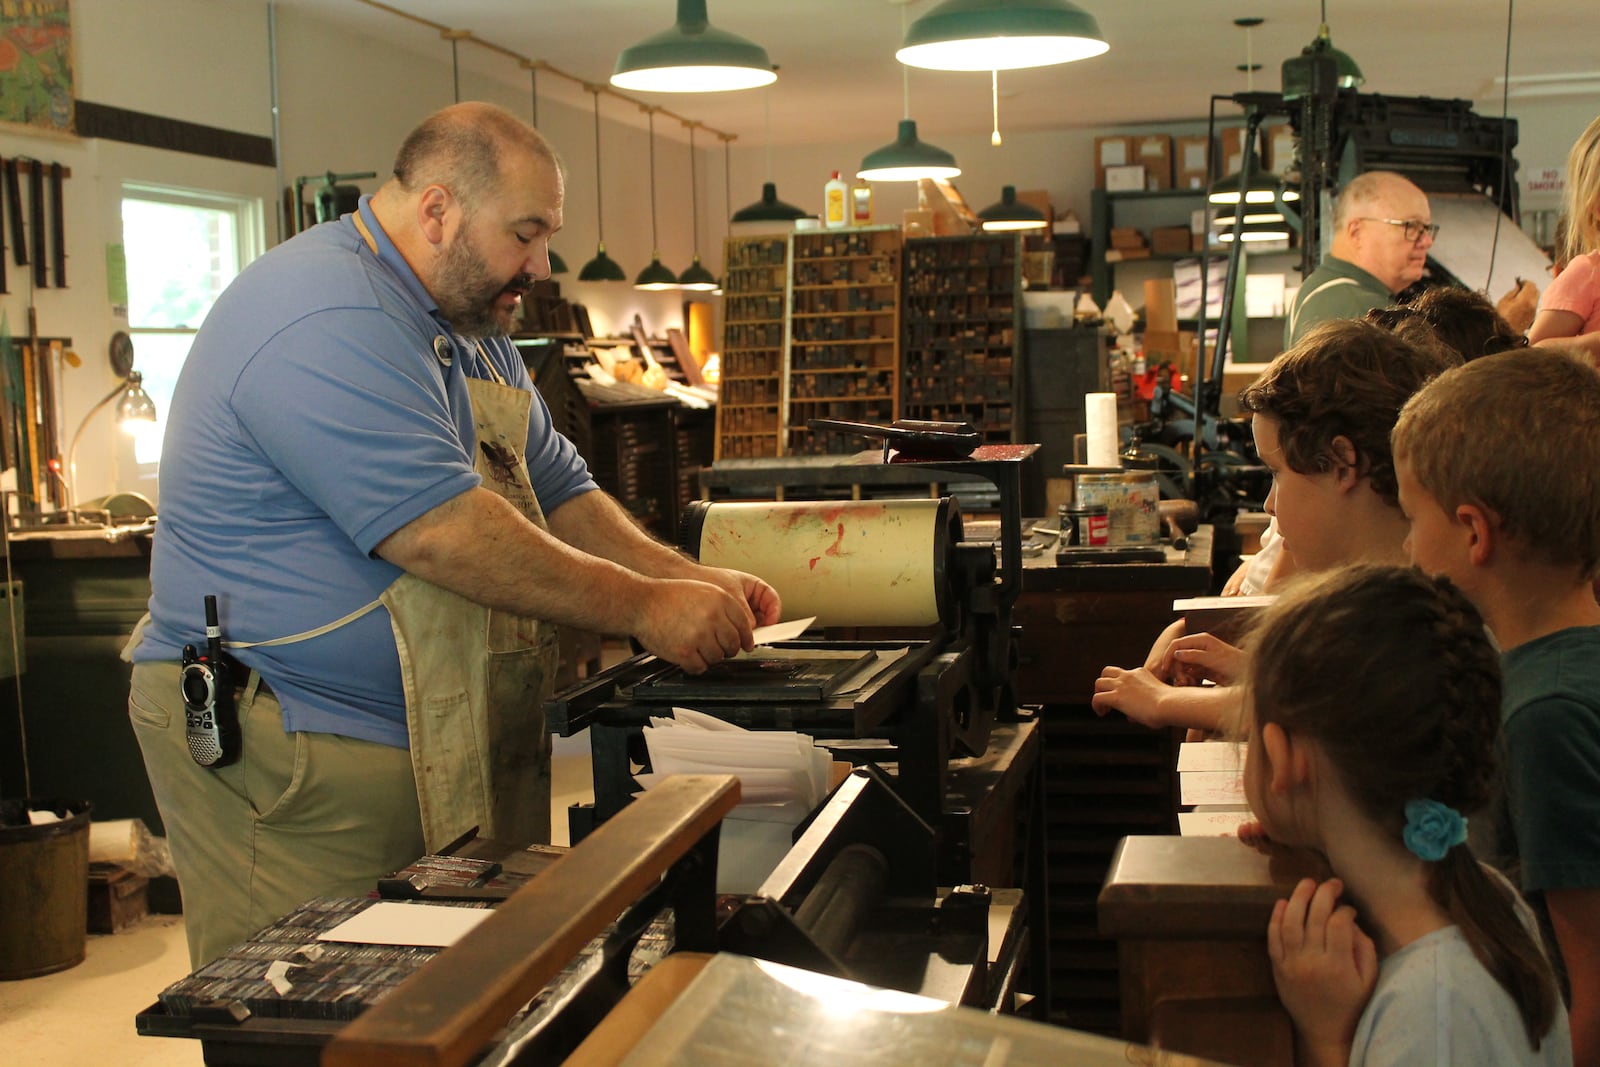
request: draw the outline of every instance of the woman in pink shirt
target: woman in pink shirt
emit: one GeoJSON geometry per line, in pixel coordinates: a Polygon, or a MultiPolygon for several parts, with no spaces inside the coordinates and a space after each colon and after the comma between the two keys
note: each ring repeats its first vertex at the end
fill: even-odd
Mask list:
{"type": "Polygon", "coordinates": [[[1538,312],[1528,335],[1532,343],[1555,342],[1576,347],[1600,365],[1600,118],[1594,119],[1578,139],[1569,153],[1565,199],[1566,235],[1557,255],[1567,263],[1543,293],[1538,312]]]}

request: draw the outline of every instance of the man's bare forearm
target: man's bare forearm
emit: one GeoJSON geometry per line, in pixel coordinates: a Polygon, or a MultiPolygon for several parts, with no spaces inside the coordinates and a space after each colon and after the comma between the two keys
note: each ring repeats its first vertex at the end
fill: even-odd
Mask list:
{"type": "MultiPolygon", "coordinates": [[[[488,607],[600,632],[631,633],[635,627],[637,610],[648,594],[649,578],[603,555],[581,550],[555,534],[539,529],[500,496],[477,487],[458,496],[401,528],[378,545],[375,554],[416,576],[488,607]]],[[[576,500],[559,509],[565,513],[576,500]]]]}

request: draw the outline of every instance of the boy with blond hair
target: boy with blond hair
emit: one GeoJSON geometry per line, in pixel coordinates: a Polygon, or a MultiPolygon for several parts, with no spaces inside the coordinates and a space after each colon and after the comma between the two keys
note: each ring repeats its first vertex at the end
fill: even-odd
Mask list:
{"type": "Polygon", "coordinates": [[[1537,347],[1485,357],[1442,374],[1406,403],[1392,438],[1401,507],[1409,520],[1408,555],[1421,569],[1450,577],[1477,606],[1501,647],[1504,688],[1500,750],[1503,790],[1489,825],[1490,857],[1507,868],[1546,923],[1547,940],[1569,989],[1574,1064],[1600,1064],[1600,612],[1591,583],[1600,569],[1600,373],[1567,352],[1537,347]]]}

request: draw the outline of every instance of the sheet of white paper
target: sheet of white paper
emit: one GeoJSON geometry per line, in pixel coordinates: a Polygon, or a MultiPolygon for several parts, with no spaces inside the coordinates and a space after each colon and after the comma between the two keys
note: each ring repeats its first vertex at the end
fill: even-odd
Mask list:
{"type": "Polygon", "coordinates": [[[1180,835],[1185,836],[1215,836],[1232,837],[1236,835],[1239,825],[1249,820],[1251,816],[1247,810],[1232,809],[1224,811],[1178,812],[1180,835]]]}
{"type": "Polygon", "coordinates": [[[1186,805],[1211,804],[1247,804],[1240,774],[1236,771],[1196,771],[1180,773],[1180,803],[1186,805]]]}
{"type": "Polygon", "coordinates": [[[380,901],[335,927],[319,935],[319,940],[364,944],[448,947],[490,915],[490,910],[411,903],[380,901]]]}
{"type": "Polygon", "coordinates": [[[754,641],[757,646],[796,639],[816,621],[816,615],[755,628],[753,632],[754,641]]]}
{"type": "Polygon", "coordinates": [[[1244,742],[1224,741],[1198,741],[1181,743],[1176,769],[1181,773],[1195,771],[1227,771],[1240,772],[1244,766],[1246,747],[1244,742]]]}

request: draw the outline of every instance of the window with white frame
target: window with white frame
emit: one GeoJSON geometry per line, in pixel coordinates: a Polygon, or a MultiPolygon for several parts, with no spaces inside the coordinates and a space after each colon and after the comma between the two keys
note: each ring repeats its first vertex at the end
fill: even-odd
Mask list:
{"type": "Polygon", "coordinates": [[[163,422],[180,371],[196,332],[221,292],[262,249],[264,243],[261,200],[167,187],[124,183],[122,205],[123,243],[127,269],[129,332],[134,342],[136,366],[157,409],[157,427],[138,435],[135,455],[140,464],[159,461],[163,422]]]}

